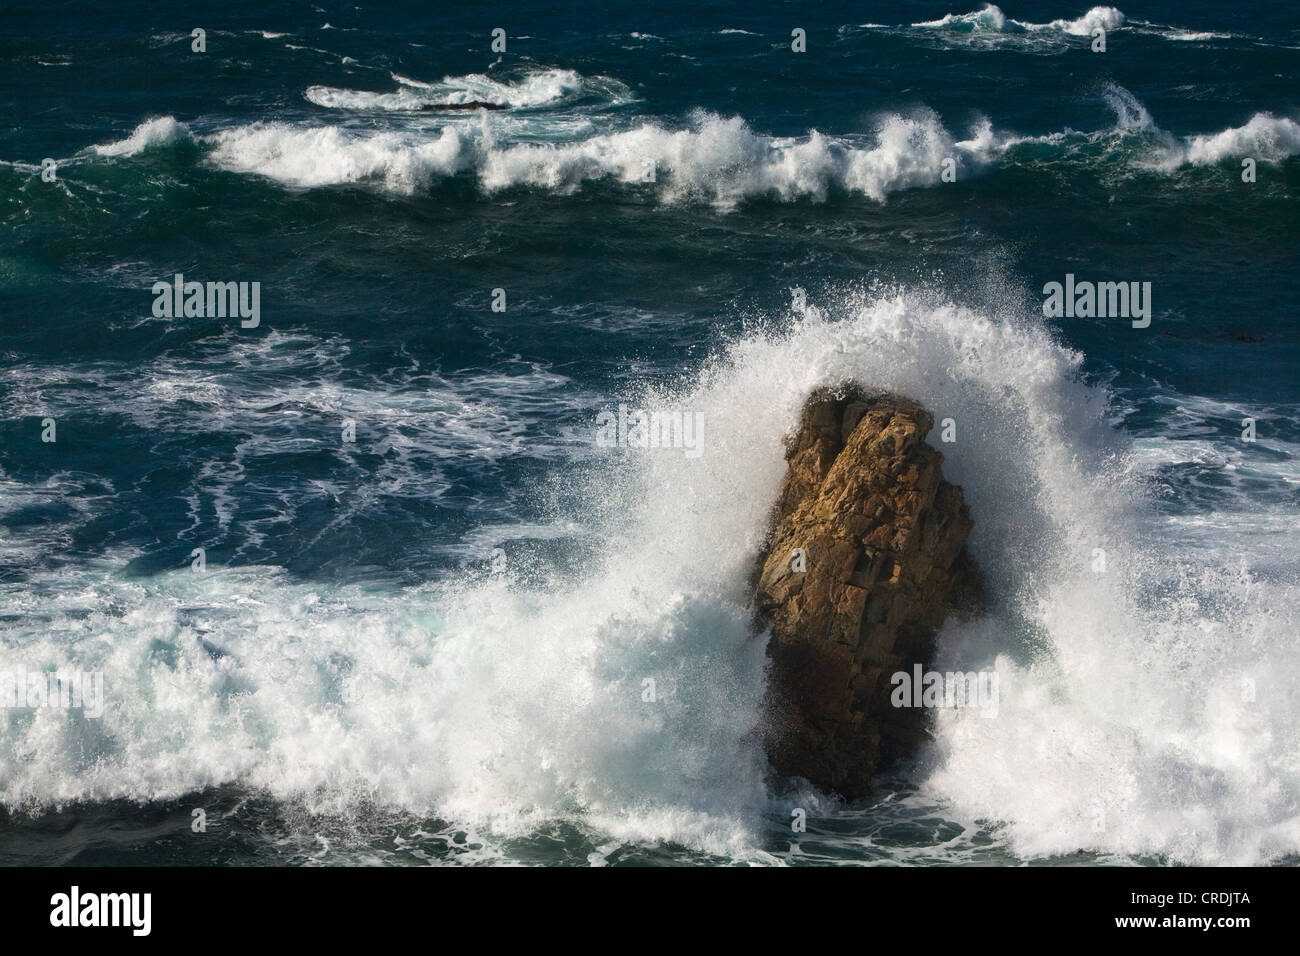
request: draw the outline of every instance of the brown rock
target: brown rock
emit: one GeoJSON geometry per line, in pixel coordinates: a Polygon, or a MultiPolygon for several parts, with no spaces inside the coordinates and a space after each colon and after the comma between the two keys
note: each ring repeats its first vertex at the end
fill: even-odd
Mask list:
{"type": "Polygon", "coordinates": [[[906,398],[849,387],[836,391],[821,389],[808,399],[798,431],[787,441],[787,471],[757,585],[757,609],[772,628],[766,743],[769,759],[778,773],[805,777],[821,789],[851,798],[865,795],[876,772],[912,752],[925,737],[925,713],[919,708],[895,708],[890,704],[891,674],[933,660],[933,633],[955,609],[971,610],[980,602],[979,572],[962,547],[973,525],[960,488],[942,479],[942,455],[923,441],[934,420],[924,408],[906,398]],[[806,570],[800,571],[795,549],[802,549],[806,570]]]}

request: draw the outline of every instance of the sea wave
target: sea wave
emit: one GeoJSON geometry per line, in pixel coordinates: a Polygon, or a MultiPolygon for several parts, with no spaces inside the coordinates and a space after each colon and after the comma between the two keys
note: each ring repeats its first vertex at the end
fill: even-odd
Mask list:
{"type": "Polygon", "coordinates": [[[566,196],[600,183],[642,191],[665,203],[706,203],[725,211],[748,199],[822,202],[834,196],[860,196],[880,203],[901,190],[934,187],[1019,163],[1040,161],[1042,149],[1098,171],[1172,173],[1248,157],[1262,163],[1279,164],[1300,153],[1300,124],[1291,118],[1260,111],[1239,127],[1179,137],[1162,130],[1133,93],[1111,83],[1101,93],[1116,117],[1112,126],[1090,132],[1064,129],[1041,135],[995,129],[987,119],[978,118],[964,135],[955,133],[929,109],[880,115],[871,133],[834,134],[813,130],[799,137],[775,137],[758,132],[744,119],[696,110],[685,124],[652,119],[606,119],[563,111],[518,117],[482,112],[449,120],[401,122],[384,129],[312,122],[261,122],[201,133],[169,116],[147,120],[123,139],[92,147],[93,156],[122,159],[187,143],[200,147],[206,164],[226,171],[263,177],[294,188],[368,183],[405,196],[423,192],[457,177],[471,177],[484,196],[519,187],[566,196]]]}
{"type": "Polygon", "coordinates": [[[957,425],[957,442],[944,445],[946,476],[963,486],[976,523],[969,545],[988,578],[989,610],[981,621],[947,626],[939,636],[943,668],[996,669],[1002,690],[998,719],[942,712],[924,792],[955,819],[1000,821],[996,837],[1025,858],[1088,849],[1124,856],[1159,854],[1185,862],[1263,862],[1300,849],[1297,713],[1283,676],[1295,672],[1296,587],[1173,550],[1152,527],[1124,440],[1108,425],[1108,393],[1081,381],[1082,356],[1059,345],[1039,320],[952,304],[934,293],[887,291],[845,295],[731,342],[679,389],[646,386],[628,398],[643,408],[699,414],[707,425],[704,455],[584,455],[570,478],[593,554],[579,571],[544,574],[508,564],[399,591],[295,581],[276,568],[184,569],[140,581],[111,570],[120,560],[57,567],[3,592],[9,638],[0,647],[0,667],[96,671],[104,674],[105,710],[98,720],[51,708],[11,712],[0,745],[0,800],[12,808],[116,798],[157,799],[231,782],[337,814],[367,802],[468,825],[502,838],[569,819],[618,841],[666,841],[762,863],[763,818],[774,806],[757,737],[766,667],[763,636],[752,629],[747,586],[784,470],[783,444],[810,389],[851,379],[907,394],[957,425]],[[1096,548],[1107,551],[1108,571],[1096,573],[1096,548]]]}
{"type": "Polygon", "coordinates": [[[445,77],[439,82],[428,82],[395,73],[391,76],[399,88],[392,92],[361,91],[321,86],[309,87],[303,95],[316,105],[334,109],[366,110],[417,111],[428,104],[461,104],[473,102],[488,102],[514,108],[551,107],[587,96],[603,101],[605,105],[621,105],[635,100],[634,94],[620,82],[609,77],[595,76],[588,77],[568,69],[547,69],[527,72],[515,80],[497,79],[481,74],[445,77]]]}
{"type": "Polygon", "coordinates": [[[1238,38],[1235,34],[1213,31],[1194,31],[1175,26],[1132,19],[1116,7],[1099,5],[1074,18],[1058,18],[1043,23],[1013,19],[995,4],[985,3],[980,9],[961,13],[949,13],[938,19],[914,23],[907,26],[890,26],[879,24],[863,24],[856,27],[842,27],[841,32],[862,29],[901,31],[927,35],[967,49],[994,49],[1007,47],[1040,52],[1060,52],[1070,47],[1069,41],[1075,38],[1092,38],[1098,29],[1109,33],[1120,30],[1176,42],[1205,42],[1238,38]]]}
{"type": "MultiPolygon", "coordinates": [[[[825,200],[833,190],[881,201],[897,190],[939,183],[948,158],[955,174],[965,175],[981,169],[996,148],[989,125],[978,124],[966,139],[957,139],[934,114],[922,111],[912,115],[889,114],[881,119],[873,137],[828,136],[815,131],[802,138],[772,137],[757,133],[742,119],[697,111],[687,128],[674,129],[656,122],[567,142],[503,142],[490,120],[446,124],[434,129],[371,131],[338,126],[259,122],[202,136],[208,163],[229,171],[263,176],[292,187],[311,187],[352,183],[377,183],[394,192],[409,194],[463,173],[473,174],[486,195],[516,186],[566,194],[597,180],[650,185],[663,202],[708,202],[725,209],[748,197],[825,200]]],[[[150,121],[124,140],[94,148],[103,156],[132,156],[193,135],[184,125],[168,119],[150,121]]]]}
{"type": "Polygon", "coordinates": [[[170,116],[152,118],[142,123],[126,138],[108,143],[93,146],[92,150],[98,155],[112,157],[129,157],[178,143],[195,141],[187,125],[170,116]]]}
{"type": "Polygon", "coordinates": [[[999,7],[987,2],[980,10],[959,14],[950,13],[939,19],[911,24],[919,28],[937,28],[966,32],[995,33],[1033,32],[1052,31],[1070,36],[1090,37],[1095,29],[1110,31],[1118,29],[1125,24],[1125,15],[1117,8],[1106,6],[1093,7],[1076,19],[1058,19],[1045,23],[1024,22],[1007,17],[999,7]]]}

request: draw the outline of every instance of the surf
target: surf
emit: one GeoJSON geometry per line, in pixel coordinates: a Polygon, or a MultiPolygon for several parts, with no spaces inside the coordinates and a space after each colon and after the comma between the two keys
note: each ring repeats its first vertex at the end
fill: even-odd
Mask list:
{"type": "MultiPolygon", "coordinates": [[[[1068,128],[1039,135],[997,128],[984,116],[973,119],[964,133],[955,132],[929,108],[878,114],[869,133],[833,134],[813,129],[798,137],[769,136],[756,130],[743,118],[696,110],[680,122],[645,117],[601,118],[597,113],[487,114],[477,108],[434,114],[444,120],[433,125],[408,122],[375,130],[333,124],[269,121],[200,132],[170,116],[145,120],[126,138],[90,148],[93,156],[119,161],[184,145],[201,149],[203,164],[235,174],[258,176],[291,188],[368,184],[400,196],[416,196],[463,177],[473,181],[480,195],[489,198],[518,189],[572,197],[602,186],[648,194],[665,205],[707,205],[726,213],[749,201],[818,203],[855,196],[880,204],[906,190],[937,189],[1015,168],[1042,168],[1042,154],[1060,156],[1080,171],[1120,177],[1143,173],[1175,176],[1250,156],[1260,163],[1280,165],[1300,153],[1300,125],[1288,117],[1258,111],[1242,125],[1207,134],[1174,135],[1160,128],[1140,101],[1125,88],[1108,83],[1098,97],[1114,113],[1114,124],[1088,133],[1068,128]]],[[[384,108],[419,116],[428,99],[398,100],[384,108]]]]}
{"type": "Polygon", "coordinates": [[[918,767],[916,781],[954,819],[995,821],[998,838],[1024,858],[1088,848],[1129,857],[1152,853],[1185,862],[1264,862],[1297,850],[1294,710],[1278,681],[1295,666],[1295,591],[1240,570],[1200,566],[1164,549],[1144,510],[1142,478],[1108,419],[1107,391],[1081,381],[1080,359],[1029,316],[955,304],[932,292],[847,292],[724,344],[681,387],[646,386],[627,398],[653,413],[702,415],[710,440],[699,458],[594,444],[570,464],[580,504],[562,519],[581,523],[586,556],[574,572],[504,565],[400,590],[294,582],[275,568],[232,568],[206,577],[181,570],[144,582],[79,570],[79,585],[31,621],[24,641],[4,645],[0,665],[31,657],[104,674],[105,714],[95,723],[41,710],[17,722],[0,751],[5,806],[34,808],[80,800],[159,799],[229,782],[319,811],[346,815],[365,802],[457,823],[497,841],[568,821],[613,841],[678,843],[702,852],[770,862],[764,819],[788,804],[769,778],[756,739],[765,674],[764,635],[753,632],[747,581],[784,468],[782,441],[812,387],[850,379],[909,394],[958,426],[958,442],[944,445],[946,475],[963,486],[977,524],[969,545],[989,577],[990,611],[981,621],[944,628],[937,670],[996,672],[1001,690],[998,718],[941,712],[930,764],[918,767]],[[1099,576],[1091,564],[1096,547],[1106,549],[1110,571],[1099,576]],[[1239,699],[1242,677],[1256,681],[1254,701],[1239,699]]]}

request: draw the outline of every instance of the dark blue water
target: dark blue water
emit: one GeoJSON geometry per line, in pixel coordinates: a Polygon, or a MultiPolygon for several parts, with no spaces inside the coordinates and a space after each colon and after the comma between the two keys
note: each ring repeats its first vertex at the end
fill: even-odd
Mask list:
{"type": "Polygon", "coordinates": [[[535,3],[437,13],[420,4],[166,8],[49,3],[0,15],[0,674],[68,671],[103,678],[102,708],[9,707],[0,719],[0,859],[18,862],[760,862],[1279,861],[1300,847],[1296,518],[1300,497],[1300,330],[1293,292],[1300,240],[1299,16],[1288,3],[990,8],[932,3],[561,9],[535,3]],[[944,469],[967,490],[992,603],[985,620],[944,629],[944,661],[1002,676],[998,718],[936,714],[934,746],[866,805],[846,806],[768,774],[754,735],[763,683],[763,636],[752,633],[745,588],[782,470],[781,440],[811,387],[847,378],[904,391],[957,424],[944,469]],[[706,427],[699,452],[600,448],[596,416],[621,404],[699,414],[706,427]],[[1044,284],[1079,280],[1151,283],[1150,325],[1115,316],[1043,318],[1044,284]],[[154,283],[259,283],[257,325],[226,315],[156,315],[154,283]],[[504,111],[424,112],[424,103],[500,102],[504,111]],[[790,831],[791,809],[807,811],[808,833],[790,831]]]}

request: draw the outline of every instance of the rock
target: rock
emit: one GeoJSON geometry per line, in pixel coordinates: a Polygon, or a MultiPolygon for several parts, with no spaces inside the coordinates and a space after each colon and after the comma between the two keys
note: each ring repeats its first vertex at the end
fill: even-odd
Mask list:
{"type": "Polygon", "coordinates": [[[890,701],[892,674],[932,662],[934,632],[954,610],[973,610],[981,600],[980,576],[963,546],[973,525],[960,488],[942,479],[942,455],[923,441],[934,418],[917,403],[898,396],[849,388],[816,391],[805,405],[798,431],[787,442],[787,472],[757,583],[757,610],[772,629],[765,742],[771,765],[780,774],[805,777],[820,789],[852,799],[867,794],[875,773],[914,751],[925,738],[925,712],[919,708],[894,708],[890,701]]]}

